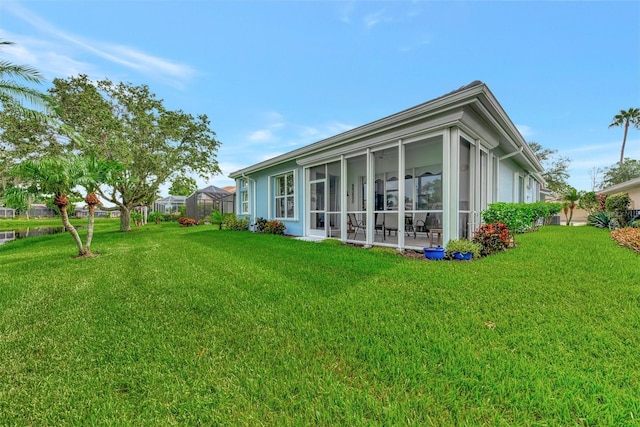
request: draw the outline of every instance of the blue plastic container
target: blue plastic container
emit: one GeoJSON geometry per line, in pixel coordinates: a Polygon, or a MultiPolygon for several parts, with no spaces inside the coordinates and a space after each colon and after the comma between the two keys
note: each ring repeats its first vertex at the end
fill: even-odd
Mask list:
{"type": "Polygon", "coordinates": [[[425,247],[424,250],[424,254],[426,259],[436,260],[440,260],[444,259],[445,252],[445,248],[441,247],[425,247]]]}

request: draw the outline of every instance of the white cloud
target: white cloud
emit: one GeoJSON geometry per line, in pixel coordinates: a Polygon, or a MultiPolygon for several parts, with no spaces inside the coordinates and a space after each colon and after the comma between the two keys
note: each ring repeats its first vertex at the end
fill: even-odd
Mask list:
{"type": "MultiPolygon", "coordinates": [[[[160,80],[167,84],[180,88],[197,73],[189,66],[148,54],[132,47],[87,39],[69,32],[59,29],[44,19],[13,1],[5,1],[3,5],[3,12],[7,12],[28,23],[36,30],[46,35],[47,39],[39,39],[32,36],[28,37],[17,35],[12,35],[11,40],[19,44],[20,49],[13,49],[14,58],[24,58],[28,63],[36,65],[44,74],[65,77],[81,73],[98,75],[98,71],[92,66],[73,58],[86,52],[111,63],[119,65],[148,77],[160,80]]],[[[101,71],[99,78],[103,77],[105,73],[101,71]]]]}
{"type": "Polygon", "coordinates": [[[260,143],[272,141],[275,139],[273,134],[271,130],[267,130],[263,129],[264,130],[257,130],[251,133],[248,138],[250,142],[260,142],[260,143]]]}
{"type": "Polygon", "coordinates": [[[423,46],[430,44],[432,40],[431,36],[427,35],[421,37],[416,39],[405,45],[400,47],[399,50],[401,52],[407,52],[415,50],[420,48],[423,46]]]}
{"type": "Polygon", "coordinates": [[[391,20],[385,15],[385,10],[383,9],[376,12],[364,16],[363,21],[367,28],[372,28],[378,24],[387,21],[391,20]]]}
{"type": "Polygon", "coordinates": [[[535,135],[534,131],[530,126],[526,125],[520,125],[516,124],[516,127],[520,133],[524,138],[529,138],[535,135]]]}

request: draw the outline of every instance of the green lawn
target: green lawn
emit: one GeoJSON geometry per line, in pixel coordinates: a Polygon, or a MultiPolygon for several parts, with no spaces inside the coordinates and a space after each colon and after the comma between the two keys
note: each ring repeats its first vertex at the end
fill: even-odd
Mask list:
{"type": "Polygon", "coordinates": [[[26,239],[0,246],[0,425],[249,425],[635,425],[640,417],[640,257],[614,244],[605,231],[588,227],[549,227],[517,237],[518,248],[474,262],[439,262],[409,259],[380,251],[242,232],[217,231],[211,226],[181,228],[176,224],[149,225],[129,233],[117,233],[118,221],[102,221],[92,244],[99,257],[78,260],[69,234],[26,239]]]}

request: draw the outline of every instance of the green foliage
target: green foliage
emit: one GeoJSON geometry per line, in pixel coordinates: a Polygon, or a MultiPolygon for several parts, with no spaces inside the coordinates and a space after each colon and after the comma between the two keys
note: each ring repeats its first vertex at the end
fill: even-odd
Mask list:
{"type": "Polygon", "coordinates": [[[142,224],[143,216],[141,212],[137,211],[131,211],[130,213],[130,217],[136,226],[141,226],[142,224]]]}
{"type": "Polygon", "coordinates": [[[631,201],[628,193],[622,192],[611,195],[606,199],[605,206],[606,210],[612,212],[616,214],[626,213],[630,205],[631,201]]]}
{"type": "Polygon", "coordinates": [[[454,253],[472,253],[474,258],[479,258],[482,251],[482,247],[479,243],[470,241],[466,239],[454,239],[449,241],[446,245],[445,250],[445,256],[449,258],[453,258],[454,253]]]}
{"type": "Polygon", "coordinates": [[[481,255],[485,256],[506,250],[513,245],[513,237],[507,225],[500,222],[488,223],[484,224],[476,230],[472,241],[479,244],[481,247],[481,255]]]}
{"type": "Polygon", "coordinates": [[[179,215],[184,217],[185,215],[186,217],[186,212],[187,208],[186,205],[180,205],[178,209],[179,215]]]}
{"type": "Polygon", "coordinates": [[[571,161],[570,158],[557,155],[557,150],[550,149],[542,147],[538,142],[528,142],[528,144],[544,168],[542,175],[546,182],[546,185],[548,189],[557,193],[563,193],[569,185],[567,181],[569,177],[568,170],[571,161]]]}
{"type": "Polygon", "coordinates": [[[189,196],[197,190],[197,183],[195,179],[191,177],[179,176],[174,179],[170,188],[168,192],[170,195],[183,196],[189,196]]]}
{"type": "Polygon", "coordinates": [[[545,219],[558,213],[562,209],[562,205],[558,203],[537,202],[533,203],[515,203],[498,202],[489,205],[488,209],[482,212],[482,218],[485,223],[494,223],[499,222],[507,224],[508,229],[515,233],[522,233],[530,230],[535,227],[536,222],[541,219],[545,219]]]}
{"type": "Polygon", "coordinates": [[[588,215],[588,224],[595,227],[600,228],[610,228],[611,220],[611,216],[609,212],[603,211],[598,210],[588,215]]]}
{"type": "MultiPolygon", "coordinates": [[[[137,206],[149,204],[156,196],[159,186],[174,176],[184,176],[192,173],[207,176],[220,172],[216,156],[219,145],[214,132],[209,128],[210,122],[206,115],[193,116],[181,110],[168,110],[160,99],[145,85],[136,86],[128,83],[114,83],[107,79],[95,81],[84,75],[66,79],[54,79],[50,93],[60,107],[60,116],[63,122],[83,138],[66,147],[103,160],[114,158],[121,162],[122,169],[108,174],[104,191],[100,190],[100,195],[105,199],[121,207],[122,214],[137,206]]],[[[129,225],[124,213],[121,219],[121,230],[127,232],[129,225]]]]}
{"type": "Polygon", "coordinates": [[[157,224],[163,221],[164,217],[163,213],[159,211],[153,211],[148,214],[148,221],[153,222],[157,224]]]}
{"type": "Polygon", "coordinates": [[[257,217],[255,221],[255,231],[261,233],[265,231],[265,227],[267,222],[269,221],[264,218],[260,217],[257,217]]]}
{"type": "Polygon", "coordinates": [[[219,225],[220,229],[221,229],[224,218],[220,210],[216,209],[213,209],[209,216],[209,220],[211,224],[215,225],[219,225]]]}
{"type": "Polygon", "coordinates": [[[600,205],[597,194],[593,191],[589,191],[582,194],[580,198],[578,206],[583,209],[589,213],[593,212],[600,209],[600,205]]]}
{"type": "Polygon", "coordinates": [[[237,231],[244,231],[249,229],[249,218],[239,218],[234,215],[226,216],[223,221],[223,227],[228,230],[237,231]]]}
{"type": "Polygon", "coordinates": [[[636,178],[640,177],[640,161],[635,159],[625,158],[622,164],[617,163],[608,168],[605,169],[602,185],[604,188],[618,184],[636,178]]]}

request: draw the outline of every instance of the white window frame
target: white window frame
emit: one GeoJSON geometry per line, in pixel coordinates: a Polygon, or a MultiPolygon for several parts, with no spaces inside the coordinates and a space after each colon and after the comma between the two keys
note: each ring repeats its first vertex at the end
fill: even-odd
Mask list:
{"type": "Polygon", "coordinates": [[[273,216],[275,219],[288,221],[297,220],[297,208],[296,210],[298,193],[297,176],[296,170],[291,170],[280,174],[272,176],[271,180],[273,192],[272,196],[273,204],[273,216]],[[285,210],[284,212],[285,216],[277,216],[278,206],[277,202],[280,198],[285,200],[285,210]],[[278,195],[276,194],[278,187],[277,183],[279,179],[284,179],[285,189],[283,195],[278,195]],[[292,177],[292,193],[288,195],[287,178],[290,174],[292,177]],[[286,208],[289,201],[290,198],[293,205],[292,217],[287,216],[288,209],[286,208]]]}
{"type": "Polygon", "coordinates": [[[240,180],[240,213],[244,215],[248,215],[250,210],[249,195],[249,180],[244,178],[240,180]]]}

